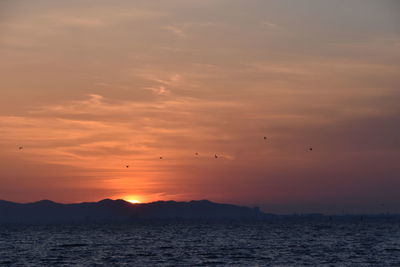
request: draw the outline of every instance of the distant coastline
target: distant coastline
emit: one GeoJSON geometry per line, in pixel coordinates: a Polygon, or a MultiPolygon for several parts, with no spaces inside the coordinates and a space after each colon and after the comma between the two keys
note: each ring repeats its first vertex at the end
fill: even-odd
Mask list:
{"type": "Polygon", "coordinates": [[[105,199],[97,202],[87,202],[72,204],[62,204],[47,200],[30,203],[18,203],[2,200],[0,200],[0,223],[66,223],[111,222],[129,222],[146,219],[192,219],[196,220],[207,219],[235,219],[258,220],[318,220],[322,221],[343,220],[359,221],[368,220],[400,220],[400,215],[396,214],[369,214],[347,215],[326,215],[317,213],[307,214],[298,214],[280,215],[261,212],[257,207],[247,207],[228,204],[215,203],[207,200],[195,200],[187,202],[165,201],[160,201],[148,203],[141,203],[135,204],[122,200],[117,200],[105,199]]]}
{"type": "Polygon", "coordinates": [[[37,222],[41,223],[56,222],[90,222],[131,221],[141,219],[172,219],[176,218],[185,219],[255,219],[262,218],[266,215],[258,209],[227,204],[222,204],[216,203],[206,200],[184,202],[168,201],[157,201],[157,202],[134,204],[120,199],[118,200],[105,199],[97,202],[87,202],[72,204],[62,204],[47,200],[24,204],[0,200],[0,223],[22,223],[37,222]]]}

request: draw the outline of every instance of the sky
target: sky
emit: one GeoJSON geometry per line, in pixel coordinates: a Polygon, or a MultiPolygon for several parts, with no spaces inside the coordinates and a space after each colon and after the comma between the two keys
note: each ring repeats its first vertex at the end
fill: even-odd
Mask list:
{"type": "Polygon", "coordinates": [[[260,207],[266,212],[281,213],[321,212],[326,213],[361,213],[400,212],[400,47],[400,3],[396,0],[302,0],[67,0],[0,0],[0,199],[21,202],[29,202],[45,199],[66,203],[101,200],[105,198],[135,200],[146,202],[161,200],[185,201],[198,199],[260,207]]]}

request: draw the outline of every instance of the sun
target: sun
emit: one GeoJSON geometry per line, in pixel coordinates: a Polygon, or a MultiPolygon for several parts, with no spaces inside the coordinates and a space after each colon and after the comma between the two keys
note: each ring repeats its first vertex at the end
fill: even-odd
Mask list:
{"type": "Polygon", "coordinates": [[[128,199],[125,201],[131,202],[129,203],[137,204],[141,203],[139,200],[135,199],[128,199]]]}
{"type": "Polygon", "coordinates": [[[119,196],[118,198],[133,204],[136,204],[143,203],[143,198],[141,196],[135,195],[122,195],[124,196],[119,196]]]}

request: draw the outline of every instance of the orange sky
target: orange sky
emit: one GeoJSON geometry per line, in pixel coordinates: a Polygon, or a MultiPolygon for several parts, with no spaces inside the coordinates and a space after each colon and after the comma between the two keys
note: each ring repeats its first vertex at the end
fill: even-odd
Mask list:
{"type": "Polygon", "coordinates": [[[129,0],[14,1],[2,0],[0,8],[0,199],[23,202],[50,199],[61,202],[92,201],[107,198],[137,199],[141,201],[209,199],[214,201],[248,205],[257,205],[270,212],[382,212],[382,202],[387,210],[400,213],[400,168],[398,162],[400,155],[400,4],[396,1],[352,0],[348,1],[226,0],[165,0],[161,1],[129,0]]]}

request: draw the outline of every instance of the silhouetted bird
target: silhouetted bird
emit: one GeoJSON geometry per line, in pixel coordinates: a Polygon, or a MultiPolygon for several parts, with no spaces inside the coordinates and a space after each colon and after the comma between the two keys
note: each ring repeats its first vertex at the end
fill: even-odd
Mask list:
{"type": "Polygon", "coordinates": [[[131,166],[127,165],[126,164],[126,168],[129,168],[131,166]]]}
{"type": "Polygon", "coordinates": [[[198,156],[199,154],[200,153],[196,152],[195,155],[198,156]]]}
{"type": "Polygon", "coordinates": [[[309,151],[312,151],[314,149],[311,147],[310,146],[309,151]]]}
{"type": "Polygon", "coordinates": [[[264,136],[264,140],[267,140],[267,137],[264,136]]]}
{"type": "Polygon", "coordinates": [[[160,160],[164,158],[160,156],[160,160]]]}
{"type": "Polygon", "coordinates": [[[23,148],[23,146],[21,146],[20,145],[19,150],[22,150],[23,148]]]}
{"type": "Polygon", "coordinates": [[[218,158],[217,154],[215,154],[215,158],[218,158]]]}

